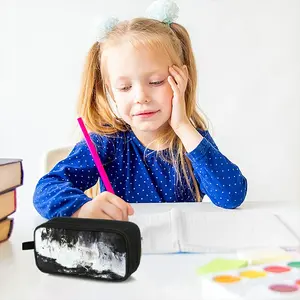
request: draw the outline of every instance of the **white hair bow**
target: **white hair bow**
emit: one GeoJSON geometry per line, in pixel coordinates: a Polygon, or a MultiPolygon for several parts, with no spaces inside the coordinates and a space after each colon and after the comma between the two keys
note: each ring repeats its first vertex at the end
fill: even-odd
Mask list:
{"type": "MultiPolygon", "coordinates": [[[[179,8],[175,2],[171,0],[156,0],[147,8],[146,13],[146,17],[160,21],[169,25],[177,19],[178,17],[179,8]]],[[[113,30],[120,20],[115,17],[109,17],[105,19],[101,19],[96,27],[97,33],[97,41],[100,42],[104,40],[109,32],[113,30]]]]}
{"type": "Polygon", "coordinates": [[[171,0],[156,0],[158,1],[154,1],[147,9],[146,12],[146,16],[149,18],[155,19],[169,25],[177,19],[178,17],[179,8],[175,2],[171,0]]]}
{"type": "Polygon", "coordinates": [[[109,17],[105,19],[101,19],[96,28],[97,36],[97,41],[100,42],[106,37],[109,32],[113,30],[115,26],[119,23],[119,19],[115,17],[109,17]]]}

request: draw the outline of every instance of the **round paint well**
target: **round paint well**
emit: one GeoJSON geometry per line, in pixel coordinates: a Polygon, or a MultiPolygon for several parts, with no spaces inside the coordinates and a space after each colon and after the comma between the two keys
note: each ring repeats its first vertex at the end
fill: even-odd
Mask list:
{"type": "Polygon", "coordinates": [[[280,273],[287,272],[291,270],[289,267],[277,266],[267,266],[269,267],[265,267],[264,270],[267,272],[276,273],[280,273]]]}
{"type": "Polygon", "coordinates": [[[246,270],[248,271],[244,271],[239,274],[242,277],[244,277],[252,279],[263,277],[264,277],[268,274],[266,272],[260,271],[250,270],[246,270]]]}
{"type": "Polygon", "coordinates": [[[295,261],[288,263],[288,266],[294,268],[300,268],[300,261],[295,261]]]}
{"type": "Polygon", "coordinates": [[[300,286],[300,279],[298,280],[296,280],[296,284],[300,286]]]}
{"type": "Polygon", "coordinates": [[[217,276],[213,278],[214,281],[220,283],[234,283],[240,281],[240,278],[235,276],[229,275],[219,275],[221,276],[217,276]]]}
{"type": "Polygon", "coordinates": [[[289,293],[298,291],[298,287],[294,285],[280,284],[276,284],[269,286],[269,289],[276,292],[285,293],[289,293]]]}

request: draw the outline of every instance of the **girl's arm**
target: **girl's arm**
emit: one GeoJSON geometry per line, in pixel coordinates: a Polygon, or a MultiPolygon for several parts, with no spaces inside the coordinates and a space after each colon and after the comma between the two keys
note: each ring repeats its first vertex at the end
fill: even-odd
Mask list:
{"type": "Polygon", "coordinates": [[[241,172],[239,168],[220,152],[213,140],[208,131],[200,131],[200,134],[191,124],[192,128],[187,127],[179,133],[177,133],[188,152],[186,154],[193,166],[195,177],[200,185],[201,195],[207,194],[207,195],[215,205],[225,208],[235,208],[241,205],[246,196],[247,190],[247,181],[241,172]]]}
{"type": "MultiPolygon", "coordinates": [[[[84,191],[95,185],[98,179],[98,172],[85,140],[83,140],[77,144],[67,158],[59,162],[50,172],[41,178],[38,182],[34,193],[33,202],[36,209],[42,216],[49,219],[54,217],[63,216],[70,216],[79,209],[82,205],[91,200],[88,196],[84,194],[84,191]]],[[[98,152],[99,154],[99,138],[96,134],[92,134],[91,137],[97,147],[98,152]]],[[[103,148],[105,153],[106,143],[103,148]]]]}

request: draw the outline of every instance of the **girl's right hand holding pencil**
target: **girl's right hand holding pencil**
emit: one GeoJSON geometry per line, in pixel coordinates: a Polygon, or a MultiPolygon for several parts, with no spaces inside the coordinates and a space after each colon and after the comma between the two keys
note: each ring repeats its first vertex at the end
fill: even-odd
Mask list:
{"type": "Polygon", "coordinates": [[[123,200],[123,199],[109,192],[106,191],[101,193],[91,200],[86,203],[78,210],[71,217],[87,218],[104,219],[113,220],[128,221],[128,216],[133,215],[134,211],[131,205],[123,200]]]}

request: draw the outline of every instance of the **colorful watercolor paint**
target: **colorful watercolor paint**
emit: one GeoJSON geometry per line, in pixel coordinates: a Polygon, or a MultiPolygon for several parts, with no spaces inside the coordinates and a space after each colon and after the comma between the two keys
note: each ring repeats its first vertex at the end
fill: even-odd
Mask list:
{"type": "Polygon", "coordinates": [[[288,263],[288,266],[292,268],[300,268],[300,261],[295,261],[288,263]]]}
{"type": "Polygon", "coordinates": [[[234,270],[203,274],[199,276],[199,281],[201,293],[201,299],[206,300],[226,300],[230,299],[243,300],[255,299],[274,300],[300,300],[300,277],[299,258],[297,257],[294,261],[288,260],[284,262],[278,262],[274,265],[266,264],[250,266],[234,270]]]}
{"type": "Polygon", "coordinates": [[[240,281],[240,278],[236,276],[226,275],[220,275],[222,276],[217,276],[213,278],[214,281],[220,283],[234,283],[240,281]]]}
{"type": "Polygon", "coordinates": [[[291,269],[289,267],[281,266],[268,266],[263,269],[267,272],[276,273],[280,273],[289,272],[291,269]]]}
{"type": "Polygon", "coordinates": [[[237,270],[248,266],[248,264],[246,260],[227,259],[217,258],[202,266],[197,269],[197,274],[200,275],[219,272],[226,272],[230,270],[237,270]]]}
{"type": "Polygon", "coordinates": [[[238,274],[242,277],[250,278],[252,279],[257,278],[264,277],[268,274],[266,272],[262,271],[251,270],[248,270],[241,272],[238,274]]]}
{"type": "Polygon", "coordinates": [[[280,284],[277,284],[269,286],[269,289],[276,292],[285,293],[289,293],[293,292],[298,291],[298,287],[294,285],[280,284]]]}

